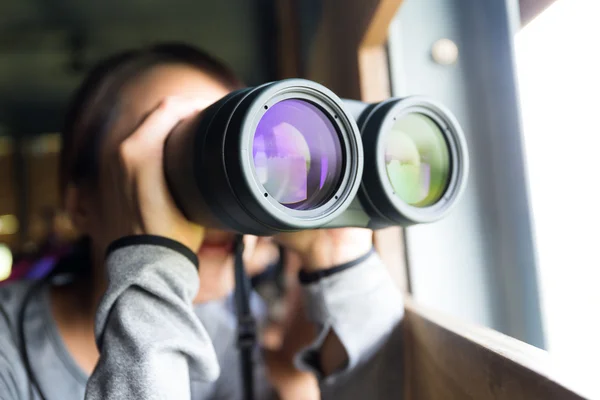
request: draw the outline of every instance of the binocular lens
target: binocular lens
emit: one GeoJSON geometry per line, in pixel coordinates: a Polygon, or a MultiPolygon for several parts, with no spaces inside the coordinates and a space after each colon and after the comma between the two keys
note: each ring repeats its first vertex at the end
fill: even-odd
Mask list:
{"type": "Polygon", "coordinates": [[[257,178],[265,190],[264,197],[270,196],[285,207],[296,210],[309,210],[318,207],[329,200],[338,187],[343,173],[344,157],[339,133],[327,114],[317,106],[308,101],[296,99],[287,99],[272,105],[261,118],[254,134],[252,152],[254,167],[257,178]]]}
{"type": "MultiPolygon", "coordinates": [[[[298,79],[291,79],[238,90],[227,95],[194,117],[180,123],[171,133],[165,145],[165,171],[169,187],[177,204],[187,218],[203,226],[257,235],[269,235],[306,229],[317,229],[338,219],[354,201],[360,187],[363,170],[363,148],[358,127],[340,99],[331,91],[317,83],[298,79]]],[[[347,223],[363,226],[367,223],[354,218],[347,223]]]]}
{"type": "Polygon", "coordinates": [[[396,196],[408,204],[415,207],[427,207],[433,205],[443,196],[450,181],[451,169],[450,151],[442,131],[435,121],[420,113],[409,113],[399,118],[392,126],[385,139],[384,150],[386,172],[396,196]]]}
{"type": "Polygon", "coordinates": [[[298,79],[291,79],[238,90],[227,95],[194,117],[181,122],[170,134],[165,145],[165,175],[175,201],[188,219],[206,227],[230,230],[246,234],[267,235],[309,229],[347,227],[365,227],[375,229],[396,225],[406,226],[436,221],[445,216],[453,207],[466,185],[468,169],[468,154],[462,131],[454,116],[440,104],[423,97],[395,98],[373,104],[340,99],[328,89],[314,82],[298,79]]]}
{"type": "Polygon", "coordinates": [[[370,218],[368,226],[376,229],[394,225],[406,226],[437,221],[444,217],[454,207],[466,186],[469,163],[467,149],[462,130],[452,113],[436,101],[421,96],[412,96],[404,98],[395,98],[369,105],[346,100],[346,103],[359,123],[362,136],[365,161],[359,199],[363,208],[370,218]]]}

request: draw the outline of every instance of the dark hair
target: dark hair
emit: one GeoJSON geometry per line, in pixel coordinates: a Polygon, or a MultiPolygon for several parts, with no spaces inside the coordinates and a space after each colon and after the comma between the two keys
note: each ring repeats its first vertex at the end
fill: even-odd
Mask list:
{"type": "MultiPolygon", "coordinates": [[[[205,52],[188,45],[179,43],[163,43],[146,48],[126,51],[109,57],[99,62],[91,70],[75,93],[68,108],[62,135],[62,148],[59,165],[60,191],[63,195],[69,183],[78,185],[95,184],[98,173],[98,153],[102,139],[110,128],[119,112],[119,101],[122,89],[132,78],[157,66],[172,64],[185,64],[208,75],[231,91],[244,87],[242,81],[222,62],[205,52]]],[[[60,260],[54,272],[58,274],[66,273],[81,277],[89,276],[91,261],[91,242],[89,237],[82,237],[75,244],[72,251],[60,260]]]]}
{"type": "Polygon", "coordinates": [[[244,86],[241,80],[222,62],[205,52],[189,45],[178,43],[163,43],[146,48],[122,52],[101,61],[90,71],[73,97],[67,111],[64,128],[62,132],[62,150],[60,160],[60,189],[63,194],[69,183],[81,184],[93,182],[97,176],[99,144],[118,114],[120,93],[123,86],[136,76],[156,66],[170,64],[184,64],[194,68],[210,76],[229,90],[236,90],[244,86]]]}

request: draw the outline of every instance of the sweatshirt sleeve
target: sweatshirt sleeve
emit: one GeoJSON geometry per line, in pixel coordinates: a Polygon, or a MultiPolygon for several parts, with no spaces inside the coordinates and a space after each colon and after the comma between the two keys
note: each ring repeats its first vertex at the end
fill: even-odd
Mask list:
{"type": "Polygon", "coordinates": [[[301,276],[308,317],[317,325],[319,333],[316,340],[296,356],[296,363],[299,368],[311,371],[318,376],[323,399],[400,398],[402,392],[400,375],[402,366],[401,323],[404,312],[402,295],[392,280],[387,269],[375,252],[370,253],[351,263],[322,272],[321,276],[301,276]],[[327,377],[323,377],[319,368],[320,350],[324,341],[331,330],[338,336],[348,355],[348,362],[344,368],[327,377]]]}
{"type": "Polygon", "coordinates": [[[193,311],[192,302],[199,288],[196,255],[180,243],[161,237],[142,235],[119,239],[109,247],[106,262],[109,285],[97,311],[95,329],[96,341],[101,357],[87,385],[85,400],[114,399],[138,399],[142,400],[159,399],[190,399],[190,379],[213,381],[219,376],[219,367],[214,349],[206,331],[193,311]]]}
{"type": "Polygon", "coordinates": [[[15,371],[15,367],[20,364],[20,360],[13,343],[9,342],[8,335],[4,336],[2,335],[8,331],[3,331],[0,320],[0,399],[5,400],[16,400],[24,398],[28,395],[29,385],[25,374],[19,374],[15,371]]]}

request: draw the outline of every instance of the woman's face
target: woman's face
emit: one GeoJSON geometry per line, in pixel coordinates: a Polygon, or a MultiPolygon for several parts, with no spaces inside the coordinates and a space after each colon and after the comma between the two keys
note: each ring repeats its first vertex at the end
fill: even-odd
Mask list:
{"type": "MultiPolygon", "coordinates": [[[[119,109],[119,115],[104,144],[105,148],[114,148],[141,123],[143,119],[161,103],[165,98],[174,96],[188,98],[200,101],[208,106],[224,96],[229,92],[222,84],[200,71],[184,64],[175,64],[155,67],[137,77],[124,87],[120,98],[119,109]]],[[[228,232],[208,229],[204,243],[198,253],[203,264],[222,264],[230,253],[232,249],[234,235],[228,232]]],[[[93,227],[106,222],[99,218],[87,226],[88,233],[94,239],[94,231],[99,232],[93,227]]]]}

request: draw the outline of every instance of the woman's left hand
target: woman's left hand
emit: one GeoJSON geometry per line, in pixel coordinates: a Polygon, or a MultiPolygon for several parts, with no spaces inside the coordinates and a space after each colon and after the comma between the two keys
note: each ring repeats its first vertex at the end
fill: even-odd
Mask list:
{"type": "Polygon", "coordinates": [[[338,228],[336,229],[326,229],[310,230],[280,234],[274,237],[276,241],[288,249],[298,253],[302,260],[303,264],[303,270],[308,272],[326,269],[352,261],[364,255],[369,252],[373,245],[372,237],[373,233],[371,230],[362,228],[338,228]]]}

